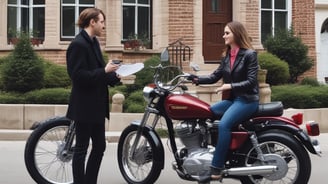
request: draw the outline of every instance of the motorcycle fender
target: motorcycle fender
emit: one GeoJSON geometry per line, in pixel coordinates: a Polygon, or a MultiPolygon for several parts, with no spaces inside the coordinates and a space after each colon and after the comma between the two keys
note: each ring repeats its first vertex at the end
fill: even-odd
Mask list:
{"type": "Polygon", "coordinates": [[[294,126],[280,122],[276,122],[265,125],[265,130],[270,130],[274,129],[279,130],[283,130],[293,135],[297,138],[298,142],[302,143],[308,150],[310,152],[313,154],[318,154],[315,149],[312,143],[310,138],[305,132],[298,128],[294,126]]]}
{"type": "Polygon", "coordinates": [[[45,123],[52,122],[62,121],[66,121],[70,122],[71,120],[64,116],[57,116],[59,117],[55,117],[47,119],[43,121],[39,121],[34,123],[31,127],[30,129],[33,130],[37,128],[41,125],[45,123]]]}
{"type": "MultiPolygon", "coordinates": [[[[163,167],[161,167],[163,170],[164,166],[164,159],[165,161],[164,154],[164,148],[160,139],[160,138],[156,132],[155,130],[148,126],[144,126],[146,127],[143,127],[143,133],[145,136],[150,138],[154,142],[156,149],[153,155],[154,157],[154,161],[161,163],[160,165],[163,167]]],[[[133,121],[130,126],[139,126],[141,122],[139,121],[133,121]]]]}

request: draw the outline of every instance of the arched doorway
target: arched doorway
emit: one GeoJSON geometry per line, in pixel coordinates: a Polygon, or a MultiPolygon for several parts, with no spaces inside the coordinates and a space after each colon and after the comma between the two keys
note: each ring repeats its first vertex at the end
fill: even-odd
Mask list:
{"type": "Polygon", "coordinates": [[[323,23],[321,27],[320,42],[320,54],[317,69],[317,75],[318,81],[328,83],[328,51],[327,53],[328,47],[328,17],[323,23]]]}

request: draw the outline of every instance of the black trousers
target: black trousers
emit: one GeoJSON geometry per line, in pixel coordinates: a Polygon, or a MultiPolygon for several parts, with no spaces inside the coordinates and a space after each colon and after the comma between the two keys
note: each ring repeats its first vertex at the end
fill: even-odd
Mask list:
{"type": "Polygon", "coordinates": [[[105,119],[104,122],[75,122],[76,130],[76,143],[74,151],[72,164],[74,184],[97,184],[97,179],[100,167],[104,152],[106,148],[105,131],[105,119]],[[91,138],[92,144],[92,148],[85,168],[85,162],[90,141],[91,138]]]}

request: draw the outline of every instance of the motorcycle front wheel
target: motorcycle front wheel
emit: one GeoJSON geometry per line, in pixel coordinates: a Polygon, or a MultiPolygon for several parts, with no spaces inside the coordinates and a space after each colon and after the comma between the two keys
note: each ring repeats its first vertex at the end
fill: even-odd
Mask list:
{"type": "MultiPolygon", "coordinates": [[[[277,165],[278,169],[275,173],[268,175],[263,176],[257,175],[251,175],[241,178],[242,184],[260,184],[264,183],[277,184],[283,183],[296,184],[307,184],[311,173],[311,161],[308,153],[305,149],[292,135],[287,132],[281,131],[270,131],[259,135],[258,137],[259,147],[262,151],[267,162],[266,164],[270,164],[277,165]]],[[[257,165],[263,164],[258,160],[258,155],[255,148],[249,143],[244,152],[246,155],[244,162],[245,166],[257,165]]]]}
{"type": "Polygon", "coordinates": [[[135,150],[132,154],[132,145],[134,144],[137,134],[138,130],[138,126],[128,126],[122,133],[119,140],[118,147],[118,163],[120,171],[123,177],[126,181],[131,184],[147,184],[154,183],[158,178],[161,172],[162,167],[162,163],[158,162],[154,159],[155,155],[158,151],[153,140],[150,135],[148,131],[143,131],[141,135],[135,150]]]}
{"type": "Polygon", "coordinates": [[[72,162],[73,150],[63,152],[65,144],[65,137],[70,125],[70,121],[64,120],[56,120],[52,121],[48,121],[43,123],[34,130],[31,134],[26,143],[25,148],[24,156],[25,162],[26,167],[30,175],[37,183],[48,184],[69,184],[73,183],[72,168],[72,162]]]}

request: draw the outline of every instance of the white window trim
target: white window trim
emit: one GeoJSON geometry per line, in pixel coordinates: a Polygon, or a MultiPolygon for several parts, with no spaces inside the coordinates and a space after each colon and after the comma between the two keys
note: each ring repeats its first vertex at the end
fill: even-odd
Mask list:
{"type": "Polygon", "coordinates": [[[21,4],[21,0],[16,0],[17,4],[8,4],[8,7],[13,7],[17,8],[16,27],[17,30],[21,29],[21,19],[22,9],[20,8],[28,8],[29,10],[29,31],[32,30],[33,30],[33,8],[44,7],[45,7],[45,4],[41,5],[34,5],[32,0],[31,1],[30,0],[28,5],[25,5],[21,4]]]}
{"type": "MultiPolygon", "coordinates": [[[[262,1],[263,0],[259,1],[260,12],[259,21],[260,22],[259,26],[260,34],[260,38],[262,37],[261,22],[262,22],[261,17],[262,19],[262,11],[271,11],[272,15],[274,15],[274,12],[279,12],[279,11],[283,12],[287,12],[287,28],[290,28],[292,24],[292,0],[286,0],[287,6],[287,8],[285,9],[276,9],[275,10],[274,5],[275,0],[272,0],[272,5],[270,5],[274,8],[269,9],[262,8],[262,1]]],[[[272,16],[272,24],[274,25],[271,25],[273,30],[275,29],[275,16],[272,16]]],[[[272,31],[273,36],[275,35],[274,31],[272,31]]]]}
{"type": "Polygon", "coordinates": [[[81,29],[77,26],[75,26],[75,34],[74,36],[64,36],[63,33],[63,28],[62,24],[64,16],[63,18],[62,14],[63,16],[63,8],[61,7],[74,7],[75,18],[73,18],[77,21],[79,17],[79,8],[82,7],[95,7],[95,4],[81,4],[80,5],[79,0],[75,0],[75,3],[63,3],[63,0],[61,0],[61,6],[60,10],[61,14],[60,27],[61,27],[60,38],[67,39],[73,39],[77,33],[78,34],[80,30],[81,29]]]}
{"type": "MultiPolygon", "coordinates": [[[[137,33],[138,31],[138,7],[145,7],[149,8],[149,14],[150,16],[148,18],[149,20],[148,21],[150,25],[149,26],[151,25],[150,20],[151,6],[150,7],[151,2],[150,1],[152,0],[148,0],[148,4],[144,4],[138,3],[138,0],[135,1],[135,3],[124,3],[124,0],[122,2],[122,7],[125,6],[131,6],[135,8],[135,22],[136,24],[134,28],[135,28],[134,33],[137,33]]],[[[122,21],[121,26],[122,26],[121,30],[123,31],[123,18],[122,17],[122,21]]],[[[122,40],[124,40],[123,37],[123,32],[122,33],[122,40]]]]}

